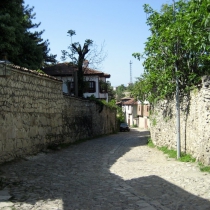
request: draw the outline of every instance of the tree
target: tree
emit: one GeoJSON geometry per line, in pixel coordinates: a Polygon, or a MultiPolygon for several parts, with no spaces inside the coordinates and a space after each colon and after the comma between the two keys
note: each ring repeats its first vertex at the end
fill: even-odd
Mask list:
{"type": "MultiPolygon", "coordinates": [[[[71,61],[70,63],[74,65],[78,68],[77,75],[75,78],[75,84],[79,85],[78,86],[78,95],[79,97],[83,97],[83,93],[85,89],[85,83],[83,75],[83,64],[85,60],[88,60],[89,63],[93,65],[94,62],[91,62],[92,60],[95,61],[96,65],[97,63],[101,63],[104,60],[106,55],[103,55],[103,52],[101,48],[100,52],[97,52],[96,48],[94,48],[91,50],[92,45],[93,47],[93,41],[89,39],[86,39],[82,47],[81,44],[77,42],[71,43],[70,46],[68,48],[70,51],[70,53],[65,50],[61,50],[62,54],[61,60],[65,60],[70,57],[71,61]],[[88,55],[90,55],[90,53],[92,57],[89,57],[89,59],[88,59],[88,55]]],[[[77,34],[76,33],[74,30],[70,30],[67,32],[71,38],[71,42],[72,42],[72,36],[77,34]]]]}
{"type": "Polygon", "coordinates": [[[210,63],[210,56],[209,52],[210,48],[210,37],[207,28],[209,24],[209,0],[191,0],[187,1],[181,0],[175,3],[175,12],[172,5],[164,4],[160,12],[155,11],[148,5],[144,5],[144,9],[148,16],[147,23],[150,27],[151,35],[147,40],[143,54],[138,53],[134,53],[133,56],[139,59],[144,58],[143,65],[145,69],[144,73],[142,76],[140,83],[146,85],[143,87],[144,93],[151,102],[157,100],[164,98],[170,98],[175,92],[176,87],[175,78],[178,76],[180,88],[180,94],[183,95],[187,94],[194,86],[199,86],[201,77],[202,76],[210,73],[209,65],[210,63]],[[177,72],[175,68],[175,63],[178,68],[177,72]]]}
{"type": "Polygon", "coordinates": [[[146,85],[145,83],[145,79],[141,77],[137,78],[137,81],[134,83],[132,91],[131,90],[133,97],[134,97],[139,100],[143,102],[144,101],[148,98],[148,95],[145,89],[146,85]]]}
{"type": "Polygon", "coordinates": [[[122,84],[116,88],[116,98],[118,102],[119,100],[120,102],[121,98],[125,97],[124,91],[126,90],[126,87],[122,84]]]}
{"type": "Polygon", "coordinates": [[[134,87],[134,84],[133,83],[129,83],[128,88],[127,86],[127,91],[129,92],[133,92],[132,91],[134,87]]]}
{"type": "Polygon", "coordinates": [[[113,87],[112,87],[110,82],[108,80],[107,82],[107,90],[109,98],[109,101],[114,100],[116,97],[116,91],[114,91],[113,87]]]}
{"type": "Polygon", "coordinates": [[[4,0],[0,1],[0,29],[1,33],[0,40],[0,51],[1,55],[6,53],[13,56],[17,56],[21,48],[18,41],[16,40],[21,40],[23,39],[24,29],[21,25],[23,21],[23,11],[22,0],[16,0],[11,1],[4,0]]]}
{"type": "Polygon", "coordinates": [[[39,32],[37,31],[32,32],[31,29],[35,29],[39,27],[40,23],[35,25],[32,21],[35,17],[35,13],[32,13],[34,8],[29,8],[28,6],[24,7],[24,0],[13,0],[9,1],[3,0],[0,3],[0,29],[1,33],[0,40],[0,54],[7,54],[9,61],[17,65],[28,68],[35,69],[39,69],[44,65],[50,62],[55,62],[56,55],[48,55],[50,50],[49,47],[49,40],[44,41],[41,37],[44,31],[39,32]]]}

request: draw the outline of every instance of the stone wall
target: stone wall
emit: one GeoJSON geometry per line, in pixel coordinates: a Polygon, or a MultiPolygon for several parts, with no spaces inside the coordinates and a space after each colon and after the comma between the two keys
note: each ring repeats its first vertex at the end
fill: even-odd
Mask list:
{"type": "MultiPolygon", "coordinates": [[[[181,151],[190,154],[198,160],[210,166],[210,77],[208,76],[203,77],[202,86],[200,90],[196,89],[191,92],[189,97],[185,97],[183,101],[180,105],[181,112],[180,113],[180,121],[181,143],[181,151]]],[[[167,146],[170,148],[176,149],[176,118],[175,101],[170,102],[168,101],[162,101],[154,106],[153,113],[150,117],[151,127],[150,129],[151,133],[151,137],[155,145],[162,146],[167,146]]]]}
{"type": "Polygon", "coordinates": [[[63,95],[62,88],[62,81],[49,76],[40,74],[36,72],[13,66],[7,72],[8,76],[0,75],[0,159],[0,163],[30,154],[34,154],[48,147],[48,146],[64,142],[66,143],[75,141],[79,139],[85,139],[100,135],[112,133],[116,130],[116,115],[115,111],[105,107],[101,108],[93,102],[85,100],[78,99],[63,95]]]}

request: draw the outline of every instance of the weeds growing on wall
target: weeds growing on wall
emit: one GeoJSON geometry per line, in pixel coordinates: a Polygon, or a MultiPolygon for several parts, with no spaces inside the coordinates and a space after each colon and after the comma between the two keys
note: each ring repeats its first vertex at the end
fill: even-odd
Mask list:
{"type": "Polygon", "coordinates": [[[99,108],[99,113],[103,110],[104,106],[108,107],[113,110],[116,110],[117,108],[115,101],[116,100],[111,100],[110,102],[106,102],[106,100],[100,100],[94,97],[96,96],[92,95],[89,97],[88,98],[89,100],[95,102],[98,106],[99,104],[100,110],[99,108]]]}
{"type": "Polygon", "coordinates": [[[157,124],[156,116],[158,116],[158,113],[153,111],[154,110],[150,110],[149,113],[149,118],[151,122],[152,127],[153,126],[156,126],[157,124]]]}
{"type": "Polygon", "coordinates": [[[156,147],[155,146],[151,139],[152,138],[148,138],[148,140],[147,145],[152,148],[156,147]]]}
{"type": "Polygon", "coordinates": [[[95,102],[99,107],[99,112],[100,114],[103,110],[104,106],[104,102],[103,101],[96,98],[95,97],[94,95],[90,95],[92,96],[88,97],[89,100],[95,102]]]}

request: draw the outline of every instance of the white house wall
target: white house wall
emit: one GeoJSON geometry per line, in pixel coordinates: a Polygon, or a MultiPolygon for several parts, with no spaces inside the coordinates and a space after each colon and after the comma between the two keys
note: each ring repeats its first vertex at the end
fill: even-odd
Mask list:
{"type": "Polygon", "coordinates": [[[99,93],[99,98],[102,98],[106,99],[107,103],[108,101],[108,93],[99,93]]]}
{"type": "Polygon", "coordinates": [[[95,83],[96,92],[94,93],[84,93],[84,97],[86,98],[91,96],[92,95],[93,95],[97,98],[99,98],[99,77],[97,76],[88,76],[84,77],[84,80],[87,81],[94,81],[95,83]]]}
{"type": "Polygon", "coordinates": [[[62,80],[63,82],[63,86],[62,84],[63,91],[64,93],[68,93],[67,82],[68,81],[73,81],[73,78],[69,76],[70,77],[64,77],[58,76],[60,77],[55,77],[62,80]]]}
{"type": "MultiPolygon", "coordinates": [[[[96,91],[93,93],[84,93],[84,98],[89,97],[93,95],[97,98],[105,98],[108,103],[108,93],[100,93],[99,90],[99,77],[97,76],[87,76],[83,78],[85,79],[83,80],[88,81],[94,81],[95,83],[96,91]]],[[[67,82],[68,81],[73,81],[73,77],[59,77],[61,76],[57,77],[57,78],[62,80],[63,82],[63,91],[64,93],[68,93],[67,82]]],[[[100,80],[101,80],[105,82],[106,82],[106,78],[105,77],[101,77],[100,80]]]]}

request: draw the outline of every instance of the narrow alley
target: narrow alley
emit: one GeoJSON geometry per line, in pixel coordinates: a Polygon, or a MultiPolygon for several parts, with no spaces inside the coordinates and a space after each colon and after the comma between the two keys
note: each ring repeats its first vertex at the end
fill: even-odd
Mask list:
{"type": "Polygon", "coordinates": [[[147,210],[210,210],[210,174],[200,172],[197,163],[184,163],[167,158],[163,153],[154,148],[150,148],[146,145],[147,141],[148,132],[134,129],[129,132],[123,132],[91,140],[78,144],[72,145],[57,151],[50,151],[9,163],[0,166],[0,176],[7,184],[3,190],[0,190],[0,210],[74,210],[78,209],[89,210],[119,210],[123,209],[130,210],[138,209],[147,210]]]}

